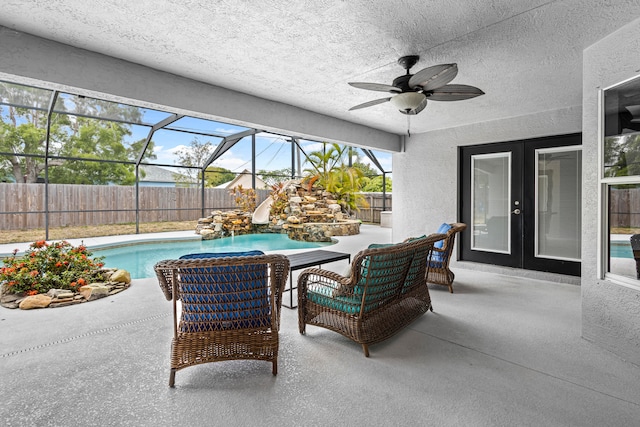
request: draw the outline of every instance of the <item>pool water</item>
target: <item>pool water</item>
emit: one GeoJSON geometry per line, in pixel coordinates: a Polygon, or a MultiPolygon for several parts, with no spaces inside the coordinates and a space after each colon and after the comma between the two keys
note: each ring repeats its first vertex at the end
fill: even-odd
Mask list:
{"type": "Polygon", "coordinates": [[[633,258],[633,252],[631,248],[630,242],[618,241],[612,241],[610,244],[610,256],[613,258],[633,258]]]}
{"type": "Polygon", "coordinates": [[[269,251],[296,249],[318,248],[330,245],[333,242],[307,242],[292,240],[285,234],[250,234],[246,235],[209,240],[194,239],[190,240],[172,240],[145,242],[140,242],[119,246],[113,246],[102,248],[91,248],[94,257],[104,256],[104,262],[106,267],[123,269],[128,271],[133,279],[155,277],[154,266],[158,261],[166,259],[177,259],[184,254],[207,252],[230,252],[256,250],[269,251]]]}

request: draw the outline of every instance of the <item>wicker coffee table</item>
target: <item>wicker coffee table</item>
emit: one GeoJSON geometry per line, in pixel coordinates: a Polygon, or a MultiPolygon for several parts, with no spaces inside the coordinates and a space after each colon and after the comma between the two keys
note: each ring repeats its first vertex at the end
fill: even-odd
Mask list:
{"type": "Polygon", "coordinates": [[[289,288],[285,289],[283,293],[289,292],[290,300],[290,304],[288,305],[284,304],[285,298],[283,298],[282,306],[292,309],[298,307],[293,305],[293,290],[298,288],[293,286],[293,279],[292,272],[295,270],[303,269],[316,266],[321,267],[322,264],[347,259],[351,262],[351,255],[346,253],[322,250],[313,250],[315,251],[304,252],[286,256],[288,257],[290,264],[290,273],[289,271],[290,284],[289,288]]]}

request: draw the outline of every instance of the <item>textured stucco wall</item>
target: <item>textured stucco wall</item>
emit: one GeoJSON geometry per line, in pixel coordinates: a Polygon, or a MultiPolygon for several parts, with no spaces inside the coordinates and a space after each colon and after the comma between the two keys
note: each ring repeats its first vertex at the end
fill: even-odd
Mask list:
{"type": "Polygon", "coordinates": [[[636,364],[640,364],[640,291],[598,278],[597,271],[598,260],[597,253],[598,229],[600,225],[598,218],[599,209],[598,198],[599,185],[598,180],[599,171],[598,158],[598,94],[600,90],[633,77],[640,76],[640,18],[584,50],[583,86],[583,180],[582,285],[582,336],[604,347],[636,364]]]}
{"type": "Polygon", "coordinates": [[[92,96],[147,107],[172,111],[309,139],[352,144],[391,151],[398,151],[400,147],[400,136],[392,134],[280,103],[210,85],[103,55],[69,46],[16,31],[0,26],[0,79],[92,96]]]}
{"type": "Polygon", "coordinates": [[[522,116],[414,135],[407,139],[404,153],[393,153],[393,178],[394,188],[409,189],[411,191],[401,191],[393,193],[393,241],[399,241],[407,237],[434,232],[442,222],[452,222],[458,219],[457,209],[458,146],[508,141],[577,132],[581,131],[581,106],[561,110],[547,111],[532,115],[522,116]]]}

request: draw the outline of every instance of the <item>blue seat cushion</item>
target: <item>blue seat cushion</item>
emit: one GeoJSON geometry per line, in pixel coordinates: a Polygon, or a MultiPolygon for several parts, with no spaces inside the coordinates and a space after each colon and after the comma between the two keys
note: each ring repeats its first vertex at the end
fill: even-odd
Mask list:
{"type": "Polygon", "coordinates": [[[441,264],[444,260],[445,253],[444,252],[440,252],[432,251],[431,255],[430,260],[432,263],[439,263],[441,264]]]}
{"type": "MultiPolygon", "coordinates": [[[[268,269],[266,263],[241,265],[188,268],[180,268],[180,291],[182,306],[181,331],[192,332],[246,328],[269,327],[271,322],[271,311],[268,287],[268,269]]],[[[184,255],[179,259],[219,258],[264,255],[262,251],[246,251],[244,252],[202,253],[184,255]]]]}
{"type": "Polygon", "coordinates": [[[251,256],[264,255],[263,251],[256,250],[251,251],[233,252],[206,253],[201,253],[187,254],[180,257],[179,259],[190,259],[211,258],[232,257],[251,256]]]}
{"type": "MultiPolygon", "coordinates": [[[[437,233],[443,234],[447,234],[447,233],[452,227],[450,224],[444,223],[438,228],[437,233]]],[[[434,247],[441,248],[439,249],[443,248],[444,244],[444,240],[440,240],[440,241],[435,242],[434,247]]]]}

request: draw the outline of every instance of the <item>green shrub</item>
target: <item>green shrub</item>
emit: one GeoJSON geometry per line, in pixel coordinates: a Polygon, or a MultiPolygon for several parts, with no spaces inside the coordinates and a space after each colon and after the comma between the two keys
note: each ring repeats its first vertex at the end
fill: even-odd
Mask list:
{"type": "Polygon", "coordinates": [[[65,241],[48,243],[44,240],[33,242],[22,257],[16,257],[18,250],[14,251],[12,256],[3,260],[4,266],[0,270],[0,283],[4,284],[7,293],[34,295],[47,292],[51,289],[63,289],[75,291],[85,284],[105,280],[101,270],[103,257],[91,258],[92,253],[83,245],[75,247],[65,241]]]}

